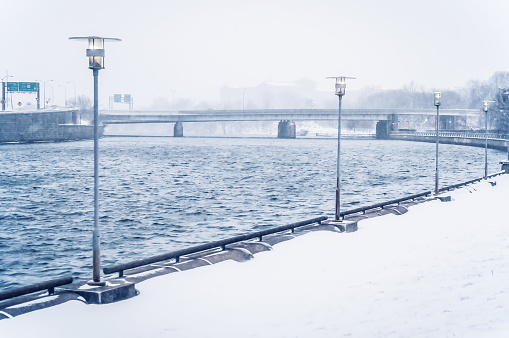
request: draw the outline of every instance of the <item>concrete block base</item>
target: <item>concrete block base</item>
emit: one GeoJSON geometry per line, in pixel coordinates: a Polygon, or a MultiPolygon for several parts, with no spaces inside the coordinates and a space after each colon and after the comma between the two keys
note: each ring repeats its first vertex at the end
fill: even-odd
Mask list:
{"type": "Polygon", "coordinates": [[[102,286],[92,286],[87,284],[86,282],[77,284],[72,284],[61,288],[61,289],[78,294],[84,298],[88,304],[105,304],[127,299],[136,296],[138,292],[135,288],[135,284],[125,281],[115,280],[113,281],[106,281],[106,285],[102,286]]]}
{"type": "Polygon", "coordinates": [[[442,202],[450,202],[452,201],[452,197],[449,195],[447,196],[437,196],[436,199],[440,200],[442,202]]]}
{"type": "Polygon", "coordinates": [[[506,174],[509,173],[509,160],[503,160],[505,161],[501,161],[500,164],[502,165],[501,169],[503,172],[504,170],[506,174]]]}
{"type": "Polygon", "coordinates": [[[344,220],[340,221],[330,220],[325,220],[327,221],[322,221],[322,224],[327,225],[331,225],[337,227],[341,232],[345,232],[349,233],[350,232],[354,232],[358,230],[358,225],[357,221],[348,221],[344,220]]]}

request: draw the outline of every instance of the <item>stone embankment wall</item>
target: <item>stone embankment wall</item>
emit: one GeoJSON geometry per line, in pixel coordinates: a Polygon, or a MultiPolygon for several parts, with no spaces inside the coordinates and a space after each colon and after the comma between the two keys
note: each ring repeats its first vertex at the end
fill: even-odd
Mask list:
{"type": "Polygon", "coordinates": [[[25,112],[21,113],[17,112],[12,112],[0,113],[0,143],[15,142],[41,142],[62,141],[82,139],[93,138],[93,126],[79,124],[79,116],[77,110],[64,110],[62,111],[47,111],[25,112]]]}
{"type": "MultiPolygon", "coordinates": [[[[485,147],[485,139],[482,137],[468,137],[457,135],[459,136],[442,136],[442,134],[439,138],[439,142],[442,144],[451,144],[471,146],[480,147],[485,147]]],[[[393,133],[388,134],[388,139],[397,140],[403,140],[410,141],[423,142],[436,143],[436,136],[432,134],[425,135],[421,134],[403,133],[393,133]]],[[[503,150],[506,150],[508,146],[508,140],[502,139],[492,138],[488,138],[488,148],[503,150]]]]}

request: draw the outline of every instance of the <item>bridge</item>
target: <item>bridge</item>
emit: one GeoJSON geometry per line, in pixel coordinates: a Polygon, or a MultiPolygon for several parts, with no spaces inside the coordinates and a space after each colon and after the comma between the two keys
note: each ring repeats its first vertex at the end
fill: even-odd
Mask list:
{"type": "MultiPolygon", "coordinates": [[[[105,125],[112,124],[168,123],[174,123],[174,136],[183,136],[183,123],[196,122],[256,121],[280,121],[278,125],[278,138],[295,138],[295,121],[338,120],[338,109],[261,109],[259,110],[213,110],[169,111],[100,111],[101,122],[105,125]]],[[[400,116],[436,116],[436,109],[342,109],[341,115],[342,121],[377,121],[377,137],[382,138],[391,131],[397,129],[397,122],[400,116]]],[[[440,109],[440,120],[456,121],[456,117],[479,117],[480,111],[476,109],[440,109]]],[[[454,125],[442,122],[444,130],[449,128],[453,129],[454,125]]]]}

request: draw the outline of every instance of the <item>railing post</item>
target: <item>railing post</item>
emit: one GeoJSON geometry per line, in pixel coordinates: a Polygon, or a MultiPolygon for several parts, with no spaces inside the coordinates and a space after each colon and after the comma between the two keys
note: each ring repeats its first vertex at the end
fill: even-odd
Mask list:
{"type": "Polygon", "coordinates": [[[439,105],[436,105],[437,114],[436,117],[436,161],[435,180],[435,195],[438,195],[439,191],[439,182],[438,184],[439,178],[439,166],[438,168],[439,149],[439,105]]]}

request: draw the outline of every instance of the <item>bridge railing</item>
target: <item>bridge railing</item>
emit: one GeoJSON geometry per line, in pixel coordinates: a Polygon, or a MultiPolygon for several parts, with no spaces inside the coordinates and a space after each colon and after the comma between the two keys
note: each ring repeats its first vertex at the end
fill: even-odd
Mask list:
{"type": "MultiPolygon", "coordinates": [[[[483,139],[487,136],[484,132],[468,131],[463,132],[455,131],[451,132],[443,131],[438,133],[440,137],[455,137],[468,138],[483,139]]],[[[390,133],[393,135],[397,135],[406,136],[404,135],[413,136],[417,136],[436,137],[436,132],[430,132],[432,131],[424,132],[411,132],[405,131],[401,132],[395,131],[390,133]]],[[[509,135],[505,134],[493,133],[488,133],[488,139],[509,139],[509,135]]]]}

